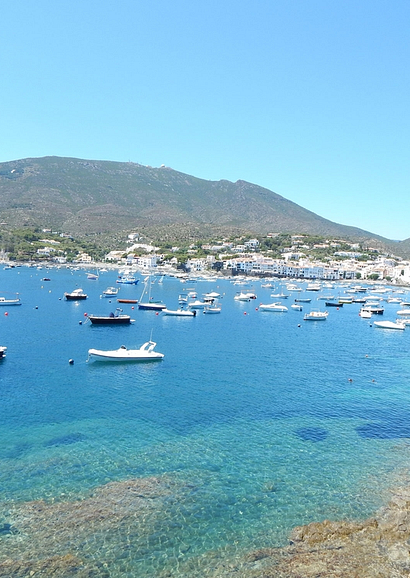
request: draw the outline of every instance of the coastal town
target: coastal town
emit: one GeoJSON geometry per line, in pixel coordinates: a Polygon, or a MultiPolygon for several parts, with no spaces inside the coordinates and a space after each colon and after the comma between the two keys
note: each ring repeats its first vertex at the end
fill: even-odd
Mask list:
{"type": "MultiPolygon", "coordinates": [[[[264,238],[227,239],[205,243],[189,244],[184,247],[167,245],[150,241],[135,232],[125,236],[121,249],[113,249],[97,256],[91,251],[79,250],[67,252],[62,245],[62,240],[73,239],[70,235],[42,229],[43,237],[30,244],[35,245],[33,258],[28,262],[60,266],[69,264],[91,267],[103,262],[105,266],[134,268],[145,271],[156,270],[161,273],[233,276],[237,275],[302,279],[319,279],[331,281],[358,279],[376,281],[385,281],[399,285],[410,285],[410,261],[363,243],[337,239],[311,237],[307,235],[289,235],[271,234],[264,238]]],[[[0,262],[7,267],[26,261],[27,259],[12,258],[4,247],[0,252],[0,262]]]]}

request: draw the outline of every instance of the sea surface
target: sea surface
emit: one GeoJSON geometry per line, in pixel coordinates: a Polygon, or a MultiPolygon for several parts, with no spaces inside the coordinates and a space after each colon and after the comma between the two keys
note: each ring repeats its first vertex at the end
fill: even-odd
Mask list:
{"type": "MultiPolygon", "coordinates": [[[[190,318],[166,316],[120,304],[136,321],[129,326],[97,327],[86,321],[86,313],[106,314],[118,307],[115,299],[101,298],[103,289],[116,284],[117,270],[100,273],[99,280],[88,280],[84,270],[17,268],[0,271],[0,295],[21,294],[22,306],[0,308],[0,344],[8,347],[6,359],[0,361],[0,561],[71,555],[95,565],[95,576],[123,577],[206,576],[221,559],[233,564],[254,549],[286,545],[291,528],[314,521],[368,518],[388,499],[389,489],[407,479],[410,450],[410,327],[403,331],[383,331],[359,316],[359,303],[330,309],[326,322],[303,321],[303,314],[312,307],[324,309],[323,294],[344,295],[347,283],[315,292],[290,293],[287,313],[261,312],[257,305],[277,301],[269,295],[282,290],[282,283],[266,289],[255,279],[246,288],[224,278],[186,283],[169,276],[151,285],[152,296],[176,310],[179,294],[194,289],[200,297],[209,290],[221,293],[222,314],[190,318]],[[161,362],[135,364],[87,362],[88,348],[110,349],[143,345],[152,336],[164,358],[161,362]],[[104,487],[119,509],[126,481],[158,482],[158,491],[149,497],[141,495],[135,511],[112,517],[103,515],[105,494],[99,498],[99,518],[91,498],[104,487]],[[63,294],[81,286],[89,296],[86,301],[67,302],[63,294]],[[253,291],[258,298],[247,303],[233,300],[237,290],[253,291]],[[294,299],[309,296],[313,301],[298,312],[289,308],[294,299]],[[77,530],[66,538],[59,509],[77,530]]],[[[137,286],[121,285],[119,297],[140,298],[142,281],[137,286]]],[[[383,301],[385,319],[395,320],[399,305],[383,301]]]]}

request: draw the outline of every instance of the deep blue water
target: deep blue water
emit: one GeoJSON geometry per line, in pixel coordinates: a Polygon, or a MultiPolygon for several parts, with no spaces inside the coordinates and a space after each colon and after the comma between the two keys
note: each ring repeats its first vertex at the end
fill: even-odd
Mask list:
{"type": "MultiPolygon", "coordinates": [[[[223,294],[221,315],[203,315],[200,311],[196,318],[168,317],[122,305],[124,312],[131,312],[136,323],[123,327],[96,327],[86,323],[84,313],[109,313],[117,304],[99,296],[106,287],[115,284],[117,271],[102,273],[98,281],[89,281],[83,271],[23,268],[0,270],[0,294],[19,292],[24,303],[18,307],[0,307],[0,344],[8,347],[7,358],[0,362],[0,499],[2,503],[81,498],[92,489],[110,481],[167,474],[193,489],[182,501],[176,500],[156,520],[148,546],[135,543],[125,564],[118,562],[123,546],[121,537],[106,551],[96,545],[89,555],[108,564],[112,576],[154,576],[168,568],[176,576],[190,575],[181,563],[181,543],[190,547],[183,555],[194,563],[212,552],[225,552],[230,559],[254,548],[283,545],[292,527],[321,519],[363,518],[373,513],[386,498],[388,488],[399,482],[408,458],[410,431],[410,329],[395,332],[376,329],[370,320],[360,319],[358,303],[330,309],[325,322],[303,322],[303,312],[274,313],[257,311],[257,304],[274,301],[269,296],[275,289],[262,288],[258,280],[250,287],[259,296],[255,302],[236,302],[233,298],[237,289],[229,280],[199,281],[193,286],[199,295],[213,289],[223,294]],[[152,334],[158,350],[166,355],[162,363],[114,365],[86,362],[88,349],[140,346],[152,334]],[[81,286],[90,297],[84,302],[66,302],[62,293],[81,286]]],[[[189,286],[167,276],[161,284],[152,285],[153,296],[176,309],[178,295],[189,286]]],[[[142,286],[121,286],[120,295],[139,298],[142,286]]],[[[385,319],[394,319],[399,305],[385,303],[385,319]]],[[[315,293],[309,293],[313,307],[324,306],[315,293]]],[[[344,292],[343,286],[329,292],[344,292]]]]}

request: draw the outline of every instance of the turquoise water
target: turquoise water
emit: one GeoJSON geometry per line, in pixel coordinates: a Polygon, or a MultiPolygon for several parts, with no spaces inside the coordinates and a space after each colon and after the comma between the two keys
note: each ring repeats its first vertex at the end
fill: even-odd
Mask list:
{"type": "MultiPolygon", "coordinates": [[[[80,520],[82,541],[55,542],[51,554],[71,553],[103,565],[110,577],[171,575],[182,576],[206,575],[216,559],[238,560],[251,549],[284,545],[293,526],[324,519],[363,518],[370,515],[387,499],[388,489],[401,481],[409,454],[410,424],[410,362],[408,354],[410,331],[382,331],[358,316],[359,304],[330,309],[326,322],[303,322],[303,312],[274,313],[257,311],[258,302],[271,302],[270,290],[254,280],[252,288],[259,298],[248,303],[233,301],[237,288],[228,279],[195,283],[198,295],[214,289],[223,294],[221,315],[203,315],[200,311],[196,318],[168,317],[122,305],[124,312],[131,312],[136,323],[122,327],[96,327],[86,323],[84,313],[109,313],[117,304],[99,296],[106,287],[115,284],[116,272],[102,273],[98,281],[88,281],[83,271],[21,269],[0,270],[0,293],[19,291],[24,305],[0,309],[0,344],[8,347],[7,358],[0,362],[0,523],[15,524],[14,508],[28,508],[33,500],[45,500],[47,504],[76,503],[107,483],[154,476],[167,481],[173,489],[160,495],[147,516],[107,527],[104,536],[80,520]],[[113,365],[86,362],[88,349],[140,346],[152,334],[158,350],[166,355],[162,363],[113,365]],[[62,295],[81,286],[90,297],[84,302],[65,302],[62,295]]],[[[25,531],[0,540],[0,560],[9,555],[25,558],[32,536],[25,531]]],[[[167,276],[161,284],[152,285],[152,295],[176,309],[178,296],[187,286],[167,276]]],[[[121,296],[139,298],[142,286],[121,286],[121,296]]],[[[50,547],[37,528],[38,556],[50,554],[50,547]]],[[[385,304],[384,319],[395,319],[397,304],[385,304]]],[[[325,305],[310,292],[313,307],[325,305]]]]}

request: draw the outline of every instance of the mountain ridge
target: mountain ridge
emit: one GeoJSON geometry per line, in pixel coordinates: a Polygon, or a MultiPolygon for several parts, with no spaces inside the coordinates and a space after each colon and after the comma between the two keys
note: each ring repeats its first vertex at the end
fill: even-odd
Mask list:
{"type": "Polygon", "coordinates": [[[29,158],[0,163],[0,193],[2,200],[0,211],[0,220],[10,226],[28,225],[54,228],[73,235],[104,234],[141,228],[147,231],[165,231],[172,237],[172,227],[195,231],[197,235],[237,231],[257,235],[272,233],[309,234],[340,237],[381,244],[397,250],[398,255],[404,247],[409,252],[410,240],[395,242],[376,234],[359,228],[332,222],[268,189],[243,180],[233,182],[226,180],[213,181],[201,179],[164,166],[157,168],[129,162],[99,161],[66,157],[48,156],[37,158],[29,158]]]}

